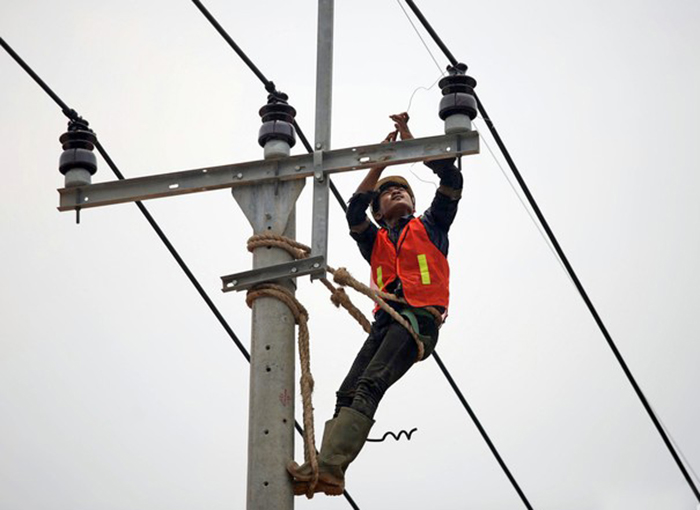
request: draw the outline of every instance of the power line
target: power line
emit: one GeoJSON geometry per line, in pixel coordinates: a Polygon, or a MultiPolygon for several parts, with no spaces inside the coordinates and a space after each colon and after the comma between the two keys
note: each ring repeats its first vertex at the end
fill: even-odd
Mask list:
{"type": "MultiPolygon", "coordinates": [[[[553,248],[534,217],[515,188],[513,184],[506,174],[501,164],[496,157],[493,151],[481,132],[477,129],[478,133],[501,172],[531,220],[544,240],[546,244],[555,257],[562,268],[566,271],[565,267],[558,258],[553,248]]],[[[436,85],[445,73],[440,66],[437,60],[403,6],[400,0],[395,0],[399,6],[434,63],[439,70],[441,74],[430,87],[418,86],[411,94],[406,111],[410,110],[415,94],[420,90],[428,91],[436,85]]],[[[425,181],[419,177],[411,170],[414,176],[425,183],[425,181]]],[[[461,171],[461,156],[459,160],[461,171]]]]}
{"type": "MultiPolygon", "coordinates": [[[[534,212],[545,230],[552,244],[599,328],[618,362],[677,465],[697,499],[700,503],[700,492],[682,462],[645,396],[632,374],[611,336],[568,260],[551,228],[542,213],[499,134],[475,91],[474,94],[479,112],[489,128],[493,137],[502,153],[534,212]]],[[[458,62],[425,18],[412,0],[406,0],[407,3],[436,42],[452,65],[456,65],[458,62]]]]}
{"type": "MultiPolygon", "coordinates": [[[[145,206],[140,202],[134,202],[178,264],[224,329],[246,359],[250,364],[250,354],[230,326],[187,265],[145,206]]],[[[0,36],[0,44],[35,81],[61,108],[63,113],[71,120],[77,120],[81,117],[72,109],[67,106],[30,67],[19,56],[0,36]]],[[[119,181],[125,178],[98,139],[94,144],[119,181]]],[[[342,494],[354,510],[360,510],[349,493],[346,491],[342,494]]],[[[295,429],[303,438],[303,428],[295,419],[295,429]]]]}
{"type": "Polygon", "coordinates": [[[433,352],[434,359],[445,376],[448,382],[471,418],[494,456],[528,510],[533,510],[531,505],[500,455],[474,412],[469,405],[461,391],[456,383],[449,373],[446,367],[435,350],[433,352]]]}
{"type": "MultiPolygon", "coordinates": [[[[439,356],[434,352],[435,359],[440,369],[462,405],[472,420],[499,464],[524,504],[528,510],[532,510],[532,506],[500,455],[498,451],[475,414],[469,405],[463,394],[439,356]]],[[[401,0],[396,0],[399,6],[416,33],[434,63],[441,73],[441,78],[445,74],[435,57],[401,3],[401,0]]],[[[530,217],[534,221],[529,210],[525,206],[512,184],[506,177],[506,179],[530,217]]],[[[438,83],[439,77],[429,88],[421,87],[415,89],[409,101],[409,109],[415,93],[421,88],[428,90],[438,83]]],[[[503,173],[503,169],[488,145],[486,144],[494,159],[503,173]]],[[[459,170],[462,171],[462,158],[460,155],[457,161],[459,170]]],[[[479,135],[483,141],[483,137],[480,132],[479,135]]],[[[539,229],[538,225],[535,222],[535,226],[539,229]]]]}
{"type": "Polygon", "coordinates": [[[276,88],[273,82],[267,79],[264,75],[240,47],[233,40],[213,16],[199,0],[192,0],[195,5],[218,32],[245,63],[250,69],[262,82],[269,93],[275,92],[276,88]]]}
{"type": "Polygon", "coordinates": [[[659,414],[655,409],[654,411],[667,434],[669,435],[670,439],[678,451],[683,460],[685,464],[693,475],[695,481],[700,481],[700,479],[698,476],[689,460],[687,459],[678,445],[678,443],[675,439],[671,434],[666,425],[659,415],[659,414]]]}
{"type": "Polygon", "coordinates": [[[459,63],[458,62],[426,19],[412,0],[406,0],[406,2],[411,9],[431,36],[435,42],[440,48],[453,66],[459,63]]]}
{"type": "Polygon", "coordinates": [[[80,117],[75,110],[70,108],[53,91],[9,45],[9,44],[5,42],[4,38],[0,37],[0,44],[7,52],[34,80],[54,101],[59,106],[66,117],[73,121],[80,119],[80,117]]]}
{"type": "MultiPolygon", "coordinates": [[[[477,129],[478,133],[501,172],[531,220],[544,240],[548,247],[564,270],[566,269],[561,262],[556,256],[556,253],[537,222],[510,180],[507,176],[501,164],[496,157],[493,151],[481,132],[477,129]]],[[[434,63],[441,73],[440,77],[429,87],[417,87],[410,96],[409,102],[406,111],[409,111],[415,94],[421,89],[427,91],[434,87],[445,73],[440,66],[436,58],[403,6],[400,0],[395,0],[399,6],[434,63]]],[[[461,156],[459,160],[461,171],[461,156]]]]}
{"type": "MultiPolygon", "coordinates": [[[[269,93],[273,93],[277,92],[274,82],[268,80],[265,76],[240,47],[235,42],[215,18],[199,0],[192,0],[195,5],[222,37],[251,70],[261,81],[269,93]]],[[[313,153],[313,148],[299,126],[295,119],[293,125],[301,141],[308,153],[313,153]]],[[[346,212],[347,206],[333,181],[329,177],[329,187],[342,208],[346,212]]]]}

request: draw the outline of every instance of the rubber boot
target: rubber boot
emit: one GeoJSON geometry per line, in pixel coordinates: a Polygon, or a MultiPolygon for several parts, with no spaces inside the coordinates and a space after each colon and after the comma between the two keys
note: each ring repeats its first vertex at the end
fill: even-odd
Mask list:
{"type": "MultiPolygon", "coordinates": [[[[291,474],[295,481],[300,481],[307,482],[313,480],[313,472],[310,463],[306,462],[300,466],[294,461],[291,461],[287,467],[288,472],[291,474]]],[[[325,423],[321,446],[321,452],[319,456],[326,450],[328,449],[328,443],[331,431],[336,422],[337,418],[333,418],[325,423]]]]}
{"type": "MultiPolygon", "coordinates": [[[[318,457],[319,471],[319,479],[314,492],[323,492],[328,495],[341,495],[344,491],[345,482],[344,475],[349,465],[357,456],[364,445],[374,421],[361,413],[351,408],[343,407],[330,430],[327,439],[324,432],[324,444],[318,457]]],[[[294,469],[294,463],[290,463],[288,470],[295,479],[293,484],[295,495],[306,494],[312,477],[305,472],[299,472],[300,478],[296,476],[298,471],[294,469]]]]}

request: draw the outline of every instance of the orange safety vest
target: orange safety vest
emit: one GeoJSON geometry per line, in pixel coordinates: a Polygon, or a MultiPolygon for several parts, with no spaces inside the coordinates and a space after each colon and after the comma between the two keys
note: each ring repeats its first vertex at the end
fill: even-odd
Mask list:
{"type": "Polygon", "coordinates": [[[449,265],[446,257],[430,239],[423,223],[419,218],[413,218],[406,225],[400,235],[396,246],[390,241],[387,229],[383,228],[378,231],[373,247],[371,258],[371,283],[373,288],[383,290],[398,277],[402,283],[404,298],[412,307],[440,306],[447,309],[449,302],[449,265]]]}

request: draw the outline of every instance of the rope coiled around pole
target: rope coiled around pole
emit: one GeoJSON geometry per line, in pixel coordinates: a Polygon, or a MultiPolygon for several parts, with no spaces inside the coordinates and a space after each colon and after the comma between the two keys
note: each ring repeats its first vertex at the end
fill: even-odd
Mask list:
{"type": "Polygon", "coordinates": [[[310,358],[308,320],[308,313],[302,304],[298,301],[290,290],[280,285],[271,283],[264,283],[255,286],[248,291],[246,298],[247,304],[251,309],[255,300],[262,297],[274,298],[285,304],[291,312],[299,326],[298,339],[300,362],[302,374],[300,380],[303,412],[304,434],[304,444],[305,460],[311,465],[314,477],[309,486],[309,492],[312,496],[318,480],[318,461],[315,446],[315,436],[312,397],[314,382],[310,368],[310,358]]]}

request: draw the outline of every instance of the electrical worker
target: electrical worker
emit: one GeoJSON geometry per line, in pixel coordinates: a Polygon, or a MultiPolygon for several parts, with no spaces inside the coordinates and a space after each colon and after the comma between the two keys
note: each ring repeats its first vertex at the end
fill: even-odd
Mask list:
{"type": "MultiPolygon", "coordinates": [[[[347,215],[351,236],[357,243],[362,256],[370,263],[372,287],[404,298],[407,304],[389,301],[390,305],[409,321],[423,343],[423,360],[431,354],[437,341],[441,315],[446,315],[449,300],[448,231],[455,217],[463,183],[462,175],[455,166],[454,159],[425,162],[440,179],[440,185],[430,206],[421,217],[415,217],[415,198],[409,183],[401,176],[380,177],[385,167],[372,167],[349,201],[347,215]],[[378,227],[367,218],[366,209],[370,206],[378,227]]],[[[342,495],[345,484],[344,475],[350,463],[357,457],[367,438],[379,403],[389,387],[403,376],[416,361],[419,351],[415,340],[407,330],[382,309],[375,308],[375,317],[370,333],[338,391],[334,417],[326,422],[318,460],[320,477],[314,491],[332,495],[342,495]]],[[[292,460],[287,468],[293,478],[294,494],[305,494],[313,477],[311,466],[307,463],[300,466],[292,460]]],[[[408,113],[390,115],[396,129],[387,135],[383,143],[393,143],[399,135],[403,141],[413,137],[408,127],[408,113]]]]}

